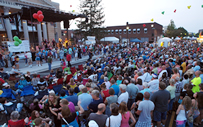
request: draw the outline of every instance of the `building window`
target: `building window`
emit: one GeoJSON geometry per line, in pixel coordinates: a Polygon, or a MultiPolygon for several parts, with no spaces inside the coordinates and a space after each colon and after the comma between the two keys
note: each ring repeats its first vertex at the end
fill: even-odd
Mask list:
{"type": "Polygon", "coordinates": [[[118,30],[117,29],[115,30],[116,34],[118,34],[118,30]]]}
{"type": "Polygon", "coordinates": [[[110,34],[110,32],[112,31],[108,30],[108,34],[110,34]]]}
{"type": "Polygon", "coordinates": [[[122,34],[122,29],[119,29],[119,34],[122,34]]]}
{"type": "Polygon", "coordinates": [[[125,30],[124,28],[123,33],[126,34],[126,29],[125,30]]]}
{"type": "Polygon", "coordinates": [[[128,32],[128,34],[131,34],[131,29],[129,29],[128,32]]]}
{"type": "Polygon", "coordinates": [[[137,31],[138,34],[140,34],[140,28],[138,28],[137,31]]]}
{"type": "Polygon", "coordinates": [[[144,33],[147,33],[147,28],[144,28],[144,33]]]}
{"type": "Polygon", "coordinates": [[[114,30],[111,30],[111,34],[114,34],[114,30]]]}
{"type": "Polygon", "coordinates": [[[133,29],[133,34],[136,34],[136,29],[133,29]]]}

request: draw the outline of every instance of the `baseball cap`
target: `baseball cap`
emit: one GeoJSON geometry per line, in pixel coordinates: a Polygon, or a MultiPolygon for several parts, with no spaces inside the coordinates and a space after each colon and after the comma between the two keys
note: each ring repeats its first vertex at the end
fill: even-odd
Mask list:
{"type": "Polygon", "coordinates": [[[157,78],[157,76],[154,72],[152,75],[153,78],[157,78]]]}

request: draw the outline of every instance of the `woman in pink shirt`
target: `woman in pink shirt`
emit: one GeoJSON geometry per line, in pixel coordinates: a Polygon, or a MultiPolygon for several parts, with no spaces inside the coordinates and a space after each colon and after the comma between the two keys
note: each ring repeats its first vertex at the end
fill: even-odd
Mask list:
{"type": "Polygon", "coordinates": [[[122,116],[121,125],[120,127],[125,127],[134,126],[135,122],[136,123],[135,119],[130,111],[128,111],[127,104],[125,102],[121,102],[119,106],[119,112],[120,112],[122,116]],[[129,119],[131,118],[133,122],[132,122],[130,126],[129,123],[129,119]]]}

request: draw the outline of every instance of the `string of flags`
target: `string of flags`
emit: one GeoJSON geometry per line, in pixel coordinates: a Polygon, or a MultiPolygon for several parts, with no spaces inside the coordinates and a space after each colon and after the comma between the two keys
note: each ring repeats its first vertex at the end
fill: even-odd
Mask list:
{"type": "MultiPolygon", "coordinates": [[[[193,6],[190,5],[186,7],[188,8],[189,9],[193,6]]],[[[164,15],[165,13],[165,11],[162,11],[161,14],[164,15]]],[[[177,10],[175,8],[174,12],[175,14],[177,10]]],[[[154,20],[152,17],[151,21],[153,22],[154,20]]],[[[200,6],[203,8],[203,5],[200,6]]]]}

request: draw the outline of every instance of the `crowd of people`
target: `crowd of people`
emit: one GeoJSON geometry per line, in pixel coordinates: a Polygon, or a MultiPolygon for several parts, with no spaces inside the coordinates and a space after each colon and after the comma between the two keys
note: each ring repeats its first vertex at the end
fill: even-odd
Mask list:
{"type": "MultiPolygon", "coordinates": [[[[83,45],[78,45],[78,49],[64,48],[60,49],[58,55],[62,62],[61,67],[55,72],[50,67],[50,74],[44,77],[40,77],[40,73],[31,75],[29,72],[19,78],[16,82],[15,86],[10,85],[4,75],[0,80],[1,84],[0,97],[0,110],[4,110],[6,106],[16,104],[16,110],[11,113],[8,123],[10,127],[17,127],[14,125],[41,126],[49,126],[64,127],[68,125],[75,127],[83,126],[96,127],[127,127],[131,126],[140,127],[150,127],[154,125],[158,127],[168,126],[166,123],[167,116],[175,113],[176,119],[174,124],[178,127],[193,126],[198,126],[202,125],[203,119],[203,94],[203,49],[201,44],[187,41],[172,42],[169,47],[158,47],[156,43],[154,44],[145,43],[141,44],[115,44],[103,45],[103,44],[91,46],[83,45]],[[89,58],[84,65],[77,68],[71,66],[67,58],[73,58],[72,52],[75,52],[75,58],[79,57],[80,53],[86,53],[87,49],[89,52],[89,58]],[[28,118],[19,120],[20,113],[26,110],[28,118]],[[103,56],[95,59],[91,59],[92,55],[97,53],[103,56]],[[9,98],[17,98],[21,95],[21,99],[14,102],[9,98]],[[29,101],[22,101],[29,95],[29,101]],[[83,52],[78,50],[84,48],[83,52]]],[[[47,53],[48,62],[50,57],[56,58],[56,52],[54,56],[53,49],[57,52],[54,48],[47,53]]],[[[43,50],[36,53],[36,60],[40,61],[43,50]]],[[[46,49],[45,51],[45,61],[46,59],[46,49]]],[[[0,74],[5,74],[2,70],[0,74]]]]}

